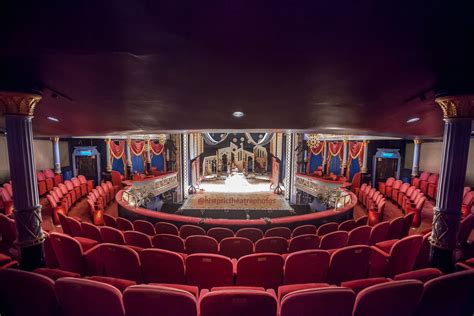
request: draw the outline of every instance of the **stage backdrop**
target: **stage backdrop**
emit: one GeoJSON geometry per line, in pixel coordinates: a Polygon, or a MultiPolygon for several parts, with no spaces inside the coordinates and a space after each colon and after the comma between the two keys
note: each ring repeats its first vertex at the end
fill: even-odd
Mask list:
{"type": "Polygon", "coordinates": [[[123,140],[117,141],[111,140],[110,143],[110,155],[112,162],[112,170],[116,171],[125,176],[126,176],[126,167],[125,169],[126,164],[125,145],[125,141],[123,140]]]}
{"type": "Polygon", "coordinates": [[[356,173],[360,171],[363,159],[363,142],[355,142],[351,141],[348,145],[349,146],[348,151],[348,158],[346,176],[347,177],[350,182],[356,173]]]}
{"type": "Polygon", "coordinates": [[[327,167],[327,174],[332,173],[336,175],[341,175],[341,168],[343,157],[343,142],[328,142],[328,146],[327,167]]]}
{"type": "Polygon", "coordinates": [[[324,153],[325,142],[321,141],[318,145],[313,147],[309,147],[308,154],[307,163],[307,167],[306,169],[308,174],[311,174],[317,170],[322,165],[324,153]]]}

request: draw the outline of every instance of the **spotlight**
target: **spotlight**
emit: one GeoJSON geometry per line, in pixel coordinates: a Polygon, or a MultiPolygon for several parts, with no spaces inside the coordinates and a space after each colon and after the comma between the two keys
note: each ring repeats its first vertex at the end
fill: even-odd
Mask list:
{"type": "Polygon", "coordinates": [[[48,116],[47,119],[55,122],[59,122],[60,120],[57,118],[48,116]]]}
{"type": "Polygon", "coordinates": [[[236,118],[240,118],[244,116],[244,113],[240,111],[234,111],[232,115],[236,118]]]}
{"type": "Polygon", "coordinates": [[[413,123],[418,121],[421,119],[418,117],[413,117],[415,118],[411,118],[406,121],[408,123],[413,123]]]}

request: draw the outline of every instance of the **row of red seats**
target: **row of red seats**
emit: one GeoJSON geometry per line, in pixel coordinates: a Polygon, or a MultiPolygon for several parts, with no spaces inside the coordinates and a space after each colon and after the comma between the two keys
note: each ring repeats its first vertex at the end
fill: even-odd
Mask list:
{"type": "MultiPolygon", "coordinates": [[[[407,216],[398,218],[390,222],[384,222],[371,228],[367,225],[356,227],[349,232],[342,230],[330,232],[322,236],[311,234],[297,235],[288,239],[281,237],[265,237],[255,240],[255,246],[252,239],[244,237],[234,237],[233,232],[224,228],[209,229],[207,237],[204,231],[194,234],[188,229],[189,235],[185,239],[177,236],[177,227],[167,223],[157,223],[156,231],[160,232],[164,231],[168,233],[161,233],[151,236],[139,231],[133,230],[132,222],[124,232],[112,227],[98,227],[84,222],[80,223],[73,218],[60,216],[62,226],[67,234],[74,237],[85,237],[100,243],[104,242],[143,248],[149,248],[153,247],[183,253],[211,253],[224,255],[235,259],[247,254],[268,252],[282,254],[311,249],[335,249],[344,247],[348,245],[372,245],[387,239],[397,239],[407,235],[411,217],[407,216]],[[176,234],[171,234],[170,228],[174,228],[176,234]]],[[[269,235],[273,236],[279,230],[269,229],[269,235]]]]}
{"type": "Polygon", "coordinates": [[[7,182],[3,184],[3,187],[0,187],[0,211],[4,214],[8,215],[13,213],[14,206],[13,203],[13,190],[11,182],[7,182]]]}
{"type": "Polygon", "coordinates": [[[470,214],[474,214],[474,192],[470,190],[472,189],[469,187],[464,187],[463,194],[463,198],[461,208],[461,213],[463,218],[467,217],[470,214]]]}
{"type": "Polygon", "coordinates": [[[413,177],[411,183],[416,189],[420,189],[422,193],[433,199],[436,199],[438,184],[439,175],[436,173],[422,172],[419,177],[413,177]]]}
{"type": "Polygon", "coordinates": [[[50,169],[46,169],[42,171],[38,171],[36,175],[37,177],[38,191],[40,196],[42,196],[46,194],[54,188],[52,187],[56,187],[60,184],[63,183],[63,179],[61,174],[57,174],[55,173],[50,169]]]}
{"type": "Polygon", "coordinates": [[[277,289],[280,285],[287,284],[312,283],[325,282],[338,285],[342,282],[369,277],[390,277],[411,271],[417,266],[423,267],[429,252],[425,249],[427,237],[416,235],[406,237],[400,240],[392,240],[378,243],[374,246],[358,245],[344,247],[333,251],[321,250],[302,250],[284,256],[273,253],[259,253],[246,255],[232,260],[225,256],[207,253],[199,253],[186,255],[166,250],[149,248],[143,249],[136,247],[106,243],[97,244],[85,251],[78,239],[59,233],[51,233],[44,247],[52,250],[45,249],[46,254],[55,258],[48,258],[47,263],[57,260],[57,265],[52,265],[52,269],[58,268],[62,271],[74,272],[82,275],[103,276],[115,278],[114,282],[121,284],[129,284],[122,279],[139,283],[165,283],[194,285],[201,289],[219,286],[243,285],[277,289]]]}
{"type": "Polygon", "coordinates": [[[375,225],[381,221],[382,221],[385,207],[386,201],[384,197],[380,192],[368,185],[364,183],[357,192],[358,201],[365,206],[368,212],[368,221],[369,225],[375,225]]]}
{"type": "Polygon", "coordinates": [[[88,279],[65,277],[54,281],[46,277],[35,273],[3,268],[0,272],[0,298],[3,303],[0,312],[6,315],[27,315],[48,316],[53,315],[76,316],[80,315],[99,316],[107,315],[116,316],[138,316],[149,315],[172,316],[220,316],[224,315],[235,316],[239,315],[254,316],[311,316],[315,315],[336,316],[356,316],[381,315],[388,316],[411,315],[427,316],[440,315],[471,315],[473,311],[473,302],[470,297],[474,287],[474,271],[464,271],[436,277],[424,283],[417,280],[366,279],[339,287],[326,284],[308,284],[290,290],[279,298],[274,291],[251,287],[220,287],[203,290],[197,295],[182,288],[169,285],[137,285],[129,287],[122,292],[110,285],[88,279]],[[24,298],[25,290],[29,292],[27,305],[24,298]]]}

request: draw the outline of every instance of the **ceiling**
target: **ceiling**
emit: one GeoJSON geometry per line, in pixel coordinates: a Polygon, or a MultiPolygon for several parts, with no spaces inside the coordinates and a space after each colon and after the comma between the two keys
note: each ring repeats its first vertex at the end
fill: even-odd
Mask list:
{"type": "Polygon", "coordinates": [[[0,4],[0,90],[42,90],[43,98],[35,110],[34,131],[37,136],[64,136],[159,133],[163,131],[269,129],[289,129],[334,134],[372,134],[401,137],[436,137],[442,134],[441,110],[434,103],[436,93],[462,93],[473,87],[474,69],[474,2],[434,1],[362,1],[202,0],[173,0],[98,1],[72,0],[68,1],[44,1],[29,5],[16,1],[5,1],[0,4]],[[236,120],[232,115],[233,111],[243,111],[245,116],[236,120]],[[420,121],[409,125],[405,120],[420,116],[420,121]],[[48,121],[47,116],[57,117],[61,122],[48,121]]]}

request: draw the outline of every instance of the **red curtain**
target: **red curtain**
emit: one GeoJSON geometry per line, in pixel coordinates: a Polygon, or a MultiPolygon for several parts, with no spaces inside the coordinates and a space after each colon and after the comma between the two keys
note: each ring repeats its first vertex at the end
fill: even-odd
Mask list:
{"type": "Polygon", "coordinates": [[[145,147],[145,141],[141,140],[132,140],[130,143],[130,149],[132,153],[136,156],[139,156],[143,154],[145,147]]]}
{"type": "Polygon", "coordinates": [[[364,150],[363,149],[363,142],[349,142],[349,149],[348,153],[349,153],[347,169],[346,170],[346,175],[349,180],[350,176],[350,169],[353,159],[358,158],[357,160],[359,165],[359,168],[361,168],[363,161],[364,150]]]}
{"type": "Polygon", "coordinates": [[[161,143],[153,141],[150,141],[151,146],[151,150],[154,155],[158,155],[162,154],[164,147],[161,143]]]}
{"type": "Polygon", "coordinates": [[[118,141],[118,145],[116,142],[117,141],[110,141],[110,151],[113,157],[117,159],[119,159],[123,157],[125,153],[125,141],[118,141]]]}
{"type": "Polygon", "coordinates": [[[318,155],[323,150],[324,146],[324,143],[326,142],[321,141],[317,146],[311,147],[310,148],[310,152],[315,155],[318,155]]]}

